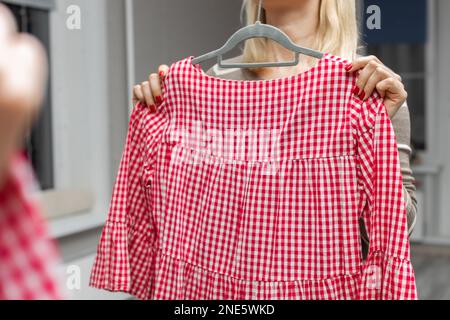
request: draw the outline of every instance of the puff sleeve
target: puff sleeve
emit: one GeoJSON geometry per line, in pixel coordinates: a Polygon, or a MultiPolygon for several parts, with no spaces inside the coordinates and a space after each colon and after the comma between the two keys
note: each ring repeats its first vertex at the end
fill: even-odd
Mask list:
{"type": "Polygon", "coordinates": [[[361,104],[361,111],[358,130],[358,151],[359,185],[362,190],[362,217],[365,222],[370,242],[369,252],[363,266],[360,287],[360,299],[395,300],[417,299],[414,271],[410,259],[410,248],[408,234],[406,207],[404,202],[402,178],[395,133],[382,100],[377,94],[361,104]]]}
{"type": "Polygon", "coordinates": [[[97,249],[97,253],[91,273],[90,286],[111,291],[125,292],[142,299],[147,299],[151,288],[154,267],[153,262],[156,236],[155,229],[152,219],[152,191],[153,175],[155,168],[155,160],[159,142],[166,123],[166,116],[162,105],[156,113],[152,113],[144,106],[137,104],[131,115],[128,132],[119,167],[110,203],[108,216],[97,249]]]}

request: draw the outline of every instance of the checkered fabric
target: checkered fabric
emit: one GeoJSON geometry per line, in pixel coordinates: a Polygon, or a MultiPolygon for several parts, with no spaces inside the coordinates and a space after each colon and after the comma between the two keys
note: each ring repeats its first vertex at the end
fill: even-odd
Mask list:
{"type": "Polygon", "coordinates": [[[62,299],[66,296],[61,289],[58,275],[59,267],[59,257],[55,243],[48,237],[46,224],[41,215],[35,194],[36,184],[30,167],[25,158],[21,154],[14,157],[6,184],[0,192],[0,300],[51,300],[62,299]]]}
{"type": "Polygon", "coordinates": [[[279,79],[246,81],[223,79],[207,75],[189,57],[172,64],[163,84],[165,100],[156,114],[139,104],[134,109],[107,220],[100,241],[90,283],[94,287],[130,293],[142,299],[173,300],[300,299],[417,299],[414,274],[410,261],[406,214],[402,192],[402,181],[395,135],[381,98],[375,92],[365,103],[351,93],[356,83],[356,75],[345,72],[346,61],[326,53],[316,66],[301,74],[279,79]],[[368,259],[362,259],[358,220],[361,216],[365,218],[371,243],[368,259]]]}

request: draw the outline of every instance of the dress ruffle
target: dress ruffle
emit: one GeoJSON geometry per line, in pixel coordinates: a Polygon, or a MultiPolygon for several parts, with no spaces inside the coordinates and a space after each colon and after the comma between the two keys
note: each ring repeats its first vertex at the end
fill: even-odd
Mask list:
{"type": "Polygon", "coordinates": [[[364,264],[362,274],[360,287],[361,287],[359,299],[368,300],[417,300],[417,293],[416,288],[409,288],[415,284],[415,278],[412,263],[408,260],[390,256],[380,250],[375,252],[370,253],[364,264]]]}
{"type": "Polygon", "coordinates": [[[371,254],[362,266],[362,273],[358,273],[317,280],[275,281],[251,281],[217,273],[172,257],[163,253],[153,245],[150,239],[136,229],[132,233],[123,223],[109,222],[104,227],[100,248],[94,266],[90,281],[92,287],[115,292],[125,292],[143,300],[307,300],[323,299],[330,300],[355,300],[359,299],[390,300],[417,299],[416,296],[407,296],[402,281],[406,283],[414,283],[414,273],[410,261],[388,256],[383,252],[379,251],[371,254]],[[133,272],[132,268],[144,268],[146,272],[133,272]],[[138,278],[131,275],[146,275],[138,278]],[[143,242],[149,244],[143,246],[143,242]],[[101,269],[105,273],[100,274],[101,269]]]}
{"type": "Polygon", "coordinates": [[[150,299],[150,294],[152,284],[154,260],[155,256],[154,251],[153,240],[146,231],[145,225],[131,227],[124,223],[120,222],[107,221],[103,229],[95,261],[93,266],[89,285],[96,288],[107,290],[113,292],[122,292],[130,294],[140,299],[150,299]]]}
{"type": "Polygon", "coordinates": [[[217,273],[172,257],[159,252],[158,259],[157,273],[155,277],[155,284],[151,293],[151,299],[158,300],[315,300],[319,299],[334,300],[348,300],[355,299],[358,294],[359,274],[345,275],[319,280],[275,281],[248,281],[217,273]]]}
{"type": "Polygon", "coordinates": [[[149,241],[138,232],[127,233],[127,228],[123,223],[107,222],[104,228],[100,243],[100,248],[91,275],[90,286],[114,292],[125,292],[143,300],[309,300],[321,299],[334,300],[350,300],[356,298],[359,291],[358,287],[360,280],[359,274],[345,275],[319,280],[277,281],[248,281],[217,273],[174,258],[165,254],[151,246],[149,241]],[[147,272],[133,272],[131,268],[145,268],[147,272]],[[138,279],[131,275],[142,274],[147,276],[138,279]],[[142,246],[142,241],[147,241],[149,246],[142,246]]]}

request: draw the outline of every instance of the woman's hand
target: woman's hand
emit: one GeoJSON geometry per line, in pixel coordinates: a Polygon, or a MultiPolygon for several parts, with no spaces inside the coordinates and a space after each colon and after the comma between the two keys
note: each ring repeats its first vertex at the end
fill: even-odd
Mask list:
{"type": "Polygon", "coordinates": [[[6,6],[0,4],[0,187],[9,168],[9,160],[11,156],[19,147],[37,115],[44,96],[47,80],[47,60],[44,48],[37,39],[29,35],[18,33],[14,18],[6,6]]]}
{"type": "Polygon", "coordinates": [[[153,73],[149,75],[149,80],[135,86],[133,92],[133,103],[141,102],[141,103],[146,105],[152,112],[156,112],[159,105],[163,102],[161,81],[166,75],[168,71],[169,67],[166,65],[161,65],[159,68],[159,74],[153,73]]]}
{"type": "Polygon", "coordinates": [[[353,92],[357,96],[363,100],[367,99],[373,92],[376,89],[383,99],[389,116],[392,120],[393,117],[406,100],[408,95],[403,85],[401,77],[386,66],[375,56],[370,56],[357,59],[351,64],[348,65],[346,69],[349,72],[355,72],[359,71],[357,82],[353,92]]]}

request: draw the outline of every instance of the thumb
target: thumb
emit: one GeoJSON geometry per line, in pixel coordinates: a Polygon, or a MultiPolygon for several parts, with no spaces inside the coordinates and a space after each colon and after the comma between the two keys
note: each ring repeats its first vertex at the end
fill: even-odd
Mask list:
{"type": "Polygon", "coordinates": [[[17,27],[16,22],[12,14],[6,6],[0,3],[0,45],[7,43],[10,39],[17,31],[17,27]]]}

